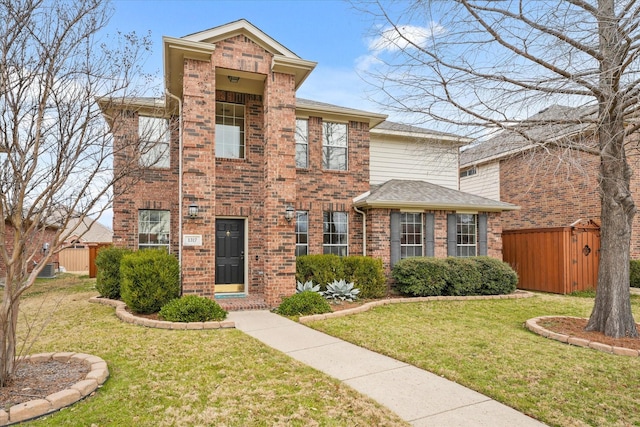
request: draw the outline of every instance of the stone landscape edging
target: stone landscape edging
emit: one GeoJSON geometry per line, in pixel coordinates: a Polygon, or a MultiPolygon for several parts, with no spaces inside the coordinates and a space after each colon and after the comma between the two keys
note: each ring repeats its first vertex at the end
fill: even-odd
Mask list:
{"type": "Polygon", "coordinates": [[[133,324],[152,328],[178,330],[205,330],[227,328],[235,328],[235,322],[231,321],[188,322],[172,322],[152,319],[136,316],[125,309],[127,305],[122,301],[99,297],[91,297],[88,302],[112,306],[116,308],[116,315],[121,321],[133,324]]]}
{"type": "Polygon", "coordinates": [[[569,316],[540,316],[535,318],[529,319],[525,322],[525,327],[531,331],[546,338],[553,339],[568,344],[592,349],[612,354],[619,355],[636,357],[640,356],[640,351],[623,347],[613,346],[595,341],[591,341],[581,338],[551,331],[539,325],[538,322],[550,318],[566,318],[581,319],[581,318],[569,316]]]}
{"type": "Polygon", "coordinates": [[[500,295],[483,295],[461,296],[441,296],[417,297],[393,298],[369,302],[357,307],[337,311],[329,313],[304,316],[299,317],[299,322],[304,324],[309,322],[328,319],[337,318],[367,311],[373,308],[390,304],[423,302],[432,301],[459,301],[476,300],[499,299],[513,299],[533,297],[533,293],[521,290],[518,290],[513,293],[500,295]]]}
{"type": "Polygon", "coordinates": [[[22,357],[21,361],[26,363],[33,362],[46,362],[50,360],[66,363],[73,361],[79,361],[89,366],[90,370],[84,379],[74,384],[69,388],[51,394],[42,399],[36,399],[11,406],[8,411],[0,408],[0,426],[10,425],[41,417],[69,406],[81,400],[90,395],[106,381],[109,376],[109,372],[106,362],[99,357],[84,353],[64,352],[53,352],[51,353],[41,353],[22,357]]]}

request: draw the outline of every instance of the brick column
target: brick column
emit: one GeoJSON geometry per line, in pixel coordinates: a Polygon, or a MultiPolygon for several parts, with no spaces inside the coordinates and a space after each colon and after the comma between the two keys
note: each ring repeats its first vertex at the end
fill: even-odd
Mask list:
{"type": "Polygon", "coordinates": [[[194,234],[202,236],[202,246],[183,246],[182,262],[183,293],[200,295],[213,298],[215,285],[215,118],[215,73],[211,63],[188,59],[184,61],[183,103],[183,234],[194,234]],[[199,208],[198,218],[193,219],[188,217],[188,206],[195,202],[199,208]]]}
{"type": "Polygon", "coordinates": [[[266,249],[264,263],[265,289],[265,297],[269,305],[278,305],[283,297],[295,293],[295,219],[290,222],[286,221],[284,214],[287,204],[295,207],[296,195],[295,138],[295,81],[293,75],[274,73],[266,79],[264,99],[265,145],[264,151],[265,165],[264,228],[266,249]]]}

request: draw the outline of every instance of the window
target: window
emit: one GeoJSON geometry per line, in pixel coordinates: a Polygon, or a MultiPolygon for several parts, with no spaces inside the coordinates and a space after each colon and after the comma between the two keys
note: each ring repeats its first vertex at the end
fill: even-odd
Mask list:
{"type": "Polygon", "coordinates": [[[296,211],[296,220],[295,229],[296,241],[295,256],[308,255],[308,211],[296,211]]]}
{"type": "Polygon", "coordinates": [[[215,151],[216,157],[241,159],[245,158],[245,117],[244,119],[245,108],[243,105],[219,102],[216,103],[215,151]]]}
{"type": "Polygon", "coordinates": [[[170,152],[169,150],[170,136],[169,128],[167,119],[153,117],[139,116],[138,123],[138,130],[140,142],[140,164],[145,167],[169,168],[170,163],[170,152]]]}
{"type": "Polygon", "coordinates": [[[460,177],[461,178],[474,175],[477,173],[476,167],[474,166],[469,168],[468,168],[461,171],[459,175],[460,177]]]}
{"type": "Polygon", "coordinates": [[[457,241],[456,250],[456,256],[461,257],[467,257],[476,256],[477,252],[477,215],[473,214],[456,214],[456,237],[457,241]]]}
{"type": "Polygon", "coordinates": [[[347,136],[347,125],[339,123],[323,122],[323,168],[327,170],[347,170],[347,149],[348,145],[347,136]]]}
{"type": "Polygon", "coordinates": [[[308,120],[304,119],[296,119],[296,132],[295,136],[296,148],[296,168],[308,168],[308,120]]]}
{"type": "Polygon", "coordinates": [[[165,248],[169,251],[170,211],[158,210],[139,210],[139,216],[138,237],[139,249],[156,248],[165,248]]]}
{"type": "Polygon", "coordinates": [[[325,211],[323,214],[323,254],[334,254],[340,256],[348,256],[348,217],[346,212],[333,212],[325,211]]]}
{"type": "Polygon", "coordinates": [[[400,255],[401,259],[411,257],[422,256],[423,252],[422,239],[422,213],[401,213],[401,232],[400,247],[401,251],[400,255]]]}

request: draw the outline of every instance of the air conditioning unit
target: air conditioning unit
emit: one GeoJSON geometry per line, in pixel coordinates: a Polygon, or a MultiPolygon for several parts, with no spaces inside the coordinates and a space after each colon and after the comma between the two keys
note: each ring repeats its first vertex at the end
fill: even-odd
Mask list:
{"type": "Polygon", "coordinates": [[[39,273],[37,277],[40,278],[55,278],[55,270],[54,265],[53,263],[49,263],[44,266],[44,267],[39,273]]]}

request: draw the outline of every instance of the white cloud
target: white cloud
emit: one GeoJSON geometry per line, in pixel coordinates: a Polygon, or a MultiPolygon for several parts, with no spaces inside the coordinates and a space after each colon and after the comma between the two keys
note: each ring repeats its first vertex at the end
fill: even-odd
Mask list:
{"type": "Polygon", "coordinates": [[[368,46],[369,51],[374,53],[391,52],[396,52],[415,47],[423,47],[431,38],[445,33],[446,31],[444,27],[432,22],[428,27],[423,27],[411,25],[403,25],[395,27],[389,27],[381,30],[379,36],[369,41],[368,46]]]}

